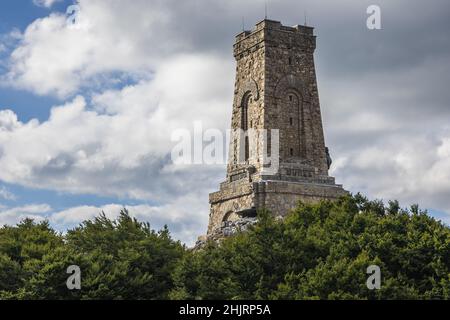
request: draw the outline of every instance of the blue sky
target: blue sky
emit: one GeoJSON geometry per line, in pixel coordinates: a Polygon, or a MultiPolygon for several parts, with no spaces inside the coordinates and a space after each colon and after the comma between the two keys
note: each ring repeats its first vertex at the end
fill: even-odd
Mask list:
{"type": "MultiPolygon", "coordinates": [[[[11,197],[0,198],[1,205],[7,207],[19,207],[34,204],[49,204],[53,211],[60,211],[81,205],[86,206],[99,207],[118,202],[124,206],[135,206],[141,204],[153,204],[152,200],[139,200],[116,196],[111,197],[92,194],[60,192],[56,190],[36,188],[2,182],[0,185],[11,197]]],[[[11,109],[24,124],[34,118],[44,123],[49,117],[51,108],[60,104],[74,96],[77,92],[62,98],[57,96],[37,94],[32,91],[3,85],[0,89],[0,109],[11,109]]],[[[0,35],[6,37],[12,32],[18,31],[23,32],[31,23],[40,18],[46,17],[53,12],[65,13],[68,7],[77,1],[58,1],[49,8],[37,5],[30,0],[16,0],[14,1],[2,1],[0,13],[0,35]]],[[[104,85],[101,89],[125,86],[134,82],[127,78],[127,73],[121,75],[121,82],[116,86],[104,85]]],[[[7,62],[12,50],[0,52],[1,62],[7,62]]],[[[83,94],[89,98],[91,90],[85,88],[83,94]]],[[[73,225],[59,225],[59,228],[73,227],[73,225]]],[[[48,216],[43,212],[44,217],[48,216]]]]}
{"type": "MultiPolygon", "coordinates": [[[[48,219],[58,229],[65,230],[105,210],[112,218],[125,205],[139,218],[148,221],[156,228],[168,223],[176,238],[192,244],[197,236],[205,232],[208,219],[208,193],[214,191],[225,176],[225,165],[176,167],[168,160],[172,148],[171,133],[178,128],[192,128],[194,121],[202,121],[205,127],[226,130],[230,124],[235,65],[232,55],[233,36],[240,32],[243,14],[248,29],[264,15],[264,0],[164,1],[134,0],[132,5],[126,0],[80,0],[81,14],[76,27],[67,25],[65,11],[74,1],[5,0],[0,2],[0,223],[12,224],[27,216],[48,219]]],[[[449,28],[450,10],[445,0],[433,0],[433,5],[419,1],[378,1],[382,11],[382,30],[370,31],[365,27],[366,9],[371,1],[346,2],[281,0],[269,3],[269,17],[291,25],[303,23],[305,9],[318,37],[318,48],[315,56],[326,140],[334,159],[331,174],[351,192],[362,191],[371,198],[398,199],[404,207],[417,202],[439,220],[450,222],[450,127],[449,123],[450,41],[446,32],[449,28]]]]}
{"type": "MultiPolygon", "coordinates": [[[[16,1],[4,1],[2,4],[2,9],[0,12],[0,32],[5,33],[10,31],[15,28],[24,29],[32,22],[36,19],[45,16],[49,14],[49,9],[44,7],[35,5],[33,1],[27,0],[18,0],[16,1]]],[[[65,11],[66,7],[74,2],[72,1],[62,1],[54,4],[51,10],[65,11]]]]}
{"type": "MultiPolygon", "coordinates": [[[[27,121],[33,118],[44,120],[48,118],[50,107],[58,102],[58,100],[47,96],[38,96],[32,93],[22,90],[14,90],[10,88],[4,88],[0,87],[0,106],[3,108],[11,106],[20,118],[27,121]]],[[[5,35],[16,29],[23,31],[30,23],[39,18],[49,14],[49,9],[35,5],[31,0],[18,0],[16,1],[3,1],[1,5],[0,16],[0,34],[5,35]]],[[[55,4],[54,9],[64,11],[68,4],[72,4],[72,1],[65,1],[55,4]]],[[[3,59],[8,52],[6,52],[0,55],[3,59]]]]}

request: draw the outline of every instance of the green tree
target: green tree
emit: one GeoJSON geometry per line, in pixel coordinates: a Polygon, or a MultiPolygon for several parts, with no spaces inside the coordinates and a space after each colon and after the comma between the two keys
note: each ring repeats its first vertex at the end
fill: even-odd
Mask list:
{"type": "Polygon", "coordinates": [[[179,264],[173,275],[176,286],[170,296],[175,299],[363,299],[450,299],[450,228],[430,217],[416,206],[412,206],[410,210],[400,209],[397,201],[390,201],[386,207],[381,201],[370,201],[359,194],[352,197],[348,196],[334,202],[324,201],[317,204],[300,204],[282,221],[276,221],[266,212],[260,212],[260,223],[249,231],[223,241],[221,245],[210,244],[202,250],[185,256],[179,264]],[[382,281],[381,290],[369,290],[366,285],[367,276],[366,271],[369,265],[378,265],[381,269],[382,281]]]}
{"type": "Polygon", "coordinates": [[[300,204],[282,220],[275,220],[267,210],[259,211],[259,222],[248,231],[226,239],[219,244],[210,242],[202,250],[189,250],[171,237],[167,227],[159,231],[152,230],[149,224],[136,221],[125,209],[116,220],[108,219],[104,213],[92,221],[86,221],[64,235],[54,231],[47,222],[36,222],[25,220],[16,226],[0,227],[0,299],[400,299],[450,299],[450,228],[430,217],[415,204],[408,210],[400,208],[398,201],[390,201],[386,206],[380,201],[370,201],[358,193],[333,202],[325,201],[315,204],[300,204]],[[67,290],[67,269],[72,264],[81,268],[82,290],[67,290]],[[366,285],[367,269],[371,264],[381,267],[381,290],[369,290],[366,285]]]}
{"type": "Polygon", "coordinates": [[[46,254],[63,246],[63,237],[52,229],[47,221],[36,223],[30,219],[26,219],[15,227],[7,226],[0,228],[0,298],[25,298],[24,292],[30,278],[39,271],[40,263],[46,254]]]}
{"type": "Polygon", "coordinates": [[[133,220],[125,209],[116,221],[110,220],[103,214],[92,221],[86,221],[63,237],[51,231],[47,223],[36,224],[28,219],[16,227],[4,227],[0,233],[1,244],[0,259],[0,270],[12,275],[9,282],[5,282],[2,297],[12,299],[18,298],[35,299],[165,299],[172,288],[172,280],[171,275],[178,261],[185,252],[185,248],[171,238],[167,227],[158,232],[151,230],[150,225],[133,220]],[[70,265],[77,265],[81,268],[82,290],[67,290],[66,281],[69,276],[66,271],[70,265]]]}

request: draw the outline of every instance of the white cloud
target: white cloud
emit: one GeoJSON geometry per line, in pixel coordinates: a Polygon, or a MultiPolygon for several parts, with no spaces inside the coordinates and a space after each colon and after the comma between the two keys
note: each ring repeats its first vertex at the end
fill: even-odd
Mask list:
{"type": "MultiPolygon", "coordinates": [[[[128,71],[132,74],[152,74],[151,79],[143,78],[137,83],[120,89],[95,92],[89,102],[82,95],[52,109],[49,120],[39,123],[36,119],[26,123],[20,122],[12,111],[3,111],[0,116],[0,180],[25,186],[77,193],[86,193],[157,201],[158,205],[132,207],[129,211],[135,211],[158,225],[169,224],[176,237],[190,243],[200,234],[205,232],[209,212],[207,194],[224,175],[224,169],[213,167],[186,167],[174,172],[164,169],[170,167],[169,155],[173,144],[170,140],[172,130],[180,128],[191,129],[195,120],[201,120],[206,128],[211,127],[227,128],[233,87],[233,65],[230,59],[224,61],[220,56],[208,53],[181,53],[165,55],[167,45],[177,49],[183,42],[179,40],[175,43],[153,40],[155,36],[163,38],[161,33],[150,33],[152,17],[161,24],[161,15],[144,10],[147,17],[137,20],[134,11],[127,15],[120,5],[114,13],[98,1],[97,6],[83,7],[83,12],[98,11],[95,22],[88,30],[66,28],[64,17],[54,14],[34,22],[22,36],[22,42],[13,54],[12,65],[8,78],[18,87],[25,88],[41,94],[53,93],[64,96],[77,90],[80,83],[102,72],[128,71]],[[141,31],[128,28],[130,20],[146,22],[141,31]],[[121,12],[125,15],[124,25],[117,26],[116,19],[121,12]],[[153,43],[161,43],[156,48],[153,43]]],[[[97,214],[102,210],[117,214],[121,205],[111,205],[102,208],[88,207],[72,208],[54,215],[51,219],[57,225],[70,225],[97,214]]]]}
{"type": "Polygon", "coordinates": [[[17,115],[11,110],[0,110],[0,130],[5,131],[11,131],[18,128],[21,124],[18,120],[17,115]]]}
{"type": "Polygon", "coordinates": [[[18,200],[17,199],[16,195],[9,191],[6,187],[2,186],[0,188],[0,198],[4,198],[2,199],[12,201],[18,200]]]}
{"type": "Polygon", "coordinates": [[[226,128],[230,115],[229,100],[232,90],[232,66],[212,56],[201,55],[197,56],[182,55],[166,61],[162,64],[151,81],[143,81],[120,90],[111,90],[94,96],[89,107],[83,97],[79,96],[67,104],[53,108],[47,121],[40,123],[35,120],[25,123],[19,122],[15,114],[10,111],[0,112],[0,180],[32,187],[79,193],[88,193],[164,201],[168,195],[175,196],[190,192],[190,187],[209,188],[213,182],[207,179],[199,183],[193,178],[218,173],[217,168],[201,167],[189,167],[174,174],[163,169],[170,164],[168,157],[174,144],[170,141],[172,132],[179,128],[191,129],[195,120],[201,120],[205,128],[226,128]],[[228,76],[229,81],[221,81],[228,76]]]}
{"type": "Polygon", "coordinates": [[[52,13],[47,17],[35,20],[21,35],[20,43],[11,55],[9,71],[3,78],[3,82],[18,88],[27,89],[42,95],[51,94],[64,97],[77,91],[81,86],[88,87],[99,81],[102,83],[116,77],[115,72],[126,72],[140,78],[150,72],[167,53],[171,54],[186,46],[182,39],[175,41],[165,41],[165,37],[170,33],[170,13],[164,4],[139,0],[135,0],[132,5],[124,1],[80,0],[79,23],[72,25],[67,23],[67,17],[60,13],[52,13]]]}
{"type": "MultiPolygon", "coordinates": [[[[126,208],[133,217],[135,217],[140,221],[150,222],[152,229],[158,230],[167,224],[174,238],[192,246],[196,241],[198,236],[205,233],[207,220],[205,218],[204,213],[208,206],[197,194],[194,198],[194,195],[175,197],[172,202],[161,206],[141,205],[126,206],[126,208]]],[[[75,207],[52,214],[49,219],[51,223],[61,230],[74,227],[83,221],[92,219],[97,216],[103,211],[109,219],[113,219],[117,218],[120,212],[125,207],[119,204],[110,204],[99,207],[91,206],[85,206],[75,207]]]]}
{"type": "Polygon", "coordinates": [[[135,79],[140,79],[150,76],[162,61],[175,54],[192,54],[205,53],[231,58],[231,52],[222,50],[224,42],[229,51],[233,42],[233,34],[239,32],[240,16],[235,13],[242,10],[253,11],[255,5],[261,6],[261,0],[243,2],[236,0],[198,1],[194,3],[176,0],[155,1],[141,0],[133,0],[133,6],[126,1],[112,0],[78,0],[81,9],[78,18],[79,23],[68,24],[65,13],[52,12],[49,16],[35,20],[20,35],[19,41],[9,60],[8,71],[2,78],[2,83],[16,88],[28,90],[41,95],[53,95],[63,98],[79,93],[80,87],[85,90],[117,81],[124,74],[135,79]],[[235,21],[235,29],[221,27],[217,28],[216,12],[221,12],[222,19],[235,21]]]}
{"type": "Polygon", "coordinates": [[[448,101],[444,83],[450,81],[450,67],[444,58],[424,61],[406,69],[400,69],[390,72],[374,72],[358,77],[349,77],[340,82],[333,82],[326,76],[322,82],[321,98],[327,141],[335,158],[332,174],[337,177],[337,181],[353,192],[360,191],[370,196],[385,199],[398,199],[405,206],[418,202],[423,208],[432,208],[450,213],[450,202],[448,196],[450,192],[450,164],[449,149],[450,129],[446,115],[448,111],[448,101]]]}
{"type": "MultiPolygon", "coordinates": [[[[125,206],[131,216],[135,217],[140,221],[149,222],[153,230],[160,230],[164,225],[168,225],[174,239],[180,240],[190,246],[194,245],[198,235],[205,233],[207,221],[203,215],[208,206],[198,193],[190,193],[192,194],[174,198],[172,202],[161,206],[154,206],[145,204],[139,205],[125,206]]],[[[53,227],[62,232],[77,226],[82,222],[87,220],[91,220],[98,216],[103,211],[108,218],[113,220],[117,218],[124,206],[119,204],[111,204],[100,206],[83,206],[73,207],[60,211],[56,211],[46,204],[39,204],[8,208],[0,206],[0,226],[5,225],[14,225],[20,222],[26,218],[31,218],[38,222],[48,220],[53,227]]]]}
{"type": "Polygon", "coordinates": [[[38,6],[49,8],[54,4],[63,0],[33,0],[33,3],[38,6]]]}
{"type": "Polygon", "coordinates": [[[0,225],[14,225],[20,222],[26,218],[30,218],[36,221],[42,221],[46,219],[45,215],[52,211],[50,206],[46,204],[32,204],[34,205],[29,205],[18,207],[6,209],[4,208],[0,208],[0,225]]]}
{"type": "MultiPolygon", "coordinates": [[[[191,128],[193,120],[203,120],[206,127],[228,128],[230,117],[234,68],[231,50],[233,34],[239,32],[241,12],[248,12],[247,26],[260,19],[264,6],[262,1],[184,1],[174,0],[160,1],[134,0],[132,7],[127,1],[81,0],[83,24],[78,28],[67,26],[65,15],[56,13],[35,21],[24,31],[13,36],[18,43],[10,58],[3,84],[65,99],[61,106],[54,107],[49,119],[40,123],[35,120],[23,124],[12,111],[0,111],[0,180],[25,186],[77,193],[86,193],[158,201],[149,211],[156,212],[159,206],[181,213],[172,206],[177,198],[199,196],[203,221],[207,220],[207,193],[214,188],[224,175],[224,169],[196,166],[170,171],[167,156],[171,149],[170,134],[174,128],[191,128]],[[112,84],[120,86],[124,77],[137,82],[120,89],[106,90],[112,84]],[[221,12],[220,20],[215,12],[221,12]]],[[[365,8],[352,2],[319,4],[285,1],[271,9],[286,23],[300,23],[298,13],[307,7],[313,22],[318,28],[318,76],[327,141],[335,158],[333,173],[347,189],[366,192],[370,197],[397,198],[406,205],[412,202],[450,212],[450,185],[448,110],[449,58],[443,45],[447,38],[439,32],[432,32],[428,19],[439,21],[438,8],[416,3],[426,13],[416,16],[403,12],[407,2],[385,3],[382,9],[402,20],[402,27],[386,25],[389,31],[370,37],[364,26],[365,8]]],[[[69,212],[75,216],[87,214],[95,208],[80,207],[69,212]]],[[[60,214],[63,222],[69,214],[60,214]]]]}

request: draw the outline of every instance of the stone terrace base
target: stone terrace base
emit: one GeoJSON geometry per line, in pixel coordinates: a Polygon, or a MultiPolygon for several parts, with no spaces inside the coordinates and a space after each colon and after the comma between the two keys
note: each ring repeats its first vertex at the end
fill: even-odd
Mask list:
{"type": "Polygon", "coordinates": [[[226,183],[222,183],[220,191],[210,194],[210,202],[211,206],[210,219],[208,229],[208,235],[212,234],[217,229],[221,228],[223,222],[230,221],[235,221],[247,217],[255,216],[258,209],[265,208],[271,211],[274,216],[284,216],[292,209],[296,207],[299,201],[307,203],[313,203],[322,200],[335,200],[349,193],[340,185],[305,182],[279,181],[267,180],[268,181],[250,182],[246,181],[226,183]]]}

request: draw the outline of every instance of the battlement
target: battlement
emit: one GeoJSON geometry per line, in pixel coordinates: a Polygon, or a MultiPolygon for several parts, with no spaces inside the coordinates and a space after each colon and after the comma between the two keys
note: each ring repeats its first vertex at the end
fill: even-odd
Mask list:
{"type": "Polygon", "coordinates": [[[234,45],[234,55],[236,59],[239,59],[249,52],[258,50],[269,45],[278,44],[287,47],[295,46],[309,48],[314,52],[315,46],[315,41],[314,28],[312,27],[299,25],[293,26],[283,26],[280,21],[269,20],[265,19],[256,24],[255,28],[250,31],[243,31],[236,36],[236,41],[234,45]]]}
{"type": "Polygon", "coordinates": [[[255,28],[252,30],[247,30],[240,33],[236,36],[236,43],[240,42],[249,36],[260,32],[265,29],[279,31],[289,32],[296,33],[313,36],[314,28],[309,26],[300,25],[290,26],[286,26],[282,25],[280,21],[264,19],[256,24],[255,28]]]}

